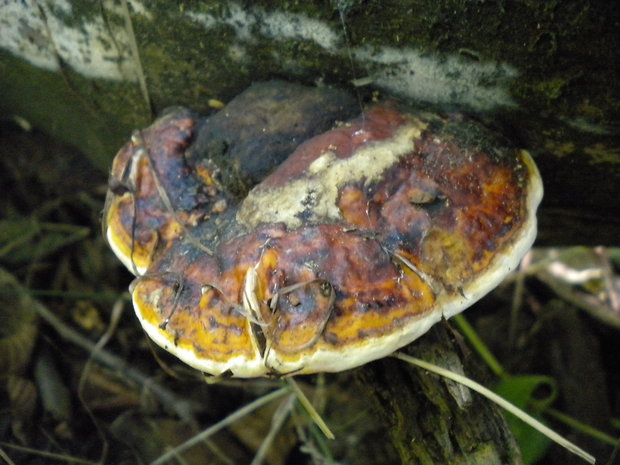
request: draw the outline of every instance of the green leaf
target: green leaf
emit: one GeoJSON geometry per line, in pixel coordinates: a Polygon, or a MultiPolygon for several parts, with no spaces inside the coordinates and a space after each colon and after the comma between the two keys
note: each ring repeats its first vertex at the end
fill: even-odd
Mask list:
{"type": "MultiPolygon", "coordinates": [[[[499,381],[494,390],[498,394],[518,407],[526,411],[535,418],[544,423],[540,417],[540,412],[554,401],[557,395],[557,386],[554,379],[546,376],[521,375],[517,376],[506,376],[499,381]],[[542,392],[546,394],[543,398],[539,397],[542,392]]],[[[551,443],[549,439],[511,414],[507,412],[506,417],[508,424],[513,432],[522,452],[524,463],[529,464],[534,464],[543,456],[551,443]]]]}

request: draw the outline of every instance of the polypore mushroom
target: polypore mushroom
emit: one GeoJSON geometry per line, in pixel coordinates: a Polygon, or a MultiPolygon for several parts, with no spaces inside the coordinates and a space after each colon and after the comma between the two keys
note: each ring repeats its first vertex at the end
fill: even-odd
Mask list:
{"type": "Polygon", "coordinates": [[[406,110],[394,104],[378,104],[351,121],[305,141],[242,198],[219,181],[223,167],[211,155],[194,151],[196,118],[184,109],[168,115],[140,133],[116,156],[106,211],[106,235],[116,255],[138,276],[131,288],[134,308],[145,331],[155,342],[188,364],[209,374],[244,377],[271,376],[345,370],[387,355],[424,334],[434,323],[463,311],[496,286],[515,267],[533,243],[536,233],[536,210],[542,196],[542,184],[535,164],[527,151],[516,149],[478,124],[459,115],[443,116],[406,110]]]}

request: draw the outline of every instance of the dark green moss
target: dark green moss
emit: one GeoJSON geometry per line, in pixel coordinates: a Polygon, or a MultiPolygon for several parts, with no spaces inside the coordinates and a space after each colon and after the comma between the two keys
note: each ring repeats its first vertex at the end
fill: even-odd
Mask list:
{"type": "MultiPolygon", "coordinates": [[[[351,88],[351,79],[368,76],[384,68],[381,64],[348,60],[347,47],[387,47],[412,49],[440,59],[446,54],[460,56],[464,62],[504,62],[518,70],[520,76],[512,82],[512,95],[521,110],[508,109],[499,117],[528,146],[541,146],[540,124],[547,119],[584,121],[582,127],[605,133],[617,126],[620,119],[620,87],[611,83],[620,81],[620,68],[610,63],[620,63],[620,49],[612,19],[616,14],[610,4],[601,0],[584,3],[573,0],[566,2],[465,2],[458,0],[421,1],[405,0],[325,0],[277,2],[262,0],[250,4],[213,1],[194,3],[146,2],[150,17],[130,12],[152,108],[155,113],[169,105],[186,105],[202,113],[212,112],[208,99],[228,101],[253,82],[277,77],[306,84],[322,83],[351,88]],[[334,49],[327,50],[313,41],[292,37],[276,40],[261,34],[262,16],[274,11],[304,16],[321,21],[339,38],[334,49]],[[238,7],[248,9],[254,21],[247,26],[252,40],[240,39],[236,30],[225,21],[238,7]],[[186,14],[191,5],[192,13],[213,15],[223,21],[207,29],[186,14]]],[[[5,90],[1,105],[7,112],[20,114],[41,128],[83,149],[100,166],[107,166],[120,141],[134,128],[145,124],[152,116],[137,83],[117,83],[86,78],[66,67],[60,75],[39,70],[3,52],[0,57],[7,71],[0,78],[5,90]]],[[[103,21],[115,29],[124,27],[124,19],[85,0],[72,2],[72,15],[52,9],[66,24],[75,26],[91,20],[103,21]]],[[[491,76],[488,81],[473,85],[495,85],[491,76]]],[[[103,37],[103,46],[113,47],[109,40],[103,37]]],[[[580,137],[577,132],[568,137],[580,137]]]]}

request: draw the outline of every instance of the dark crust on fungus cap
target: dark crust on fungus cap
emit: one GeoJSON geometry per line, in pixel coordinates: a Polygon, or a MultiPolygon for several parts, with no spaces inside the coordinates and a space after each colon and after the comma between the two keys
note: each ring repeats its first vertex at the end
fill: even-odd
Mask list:
{"type": "MultiPolygon", "coordinates": [[[[180,237],[154,258],[145,275],[136,280],[132,291],[135,309],[146,331],[158,343],[196,369],[217,375],[226,372],[242,377],[344,370],[386,355],[420,336],[438,320],[461,312],[498,284],[517,264],[533,242],[536,231],[535,211],[543,192],[537,169],[527,152],[508,147],[501,139],[483,132],[477,125],[461,118],[407,113],[389,105],[372,108],[362,117],[303,143],[280,167],[250,192],[234,213],[236,220],[218,233],[219,241],[211,243],[213,254],[206,254],[190,241],[180,237]]],[[[205,222],[193,231],[215,230],[219,227],[205,222]]]]}
{"type": "Polygon", "coordinates": [[[134,274],[141,274],[146,271],[156,251],[165,249],[180,236],[183,230],[203,220],[209,205],[215,201],[207,194],[210,181],[184,164],[183,152],[191,143],[195,117],[189,110],[173,111],[159,119],[148,129],[134,132],[131,140],[119,152],[115,158],[109,180],[109,190],[104,211],[104,231],[109,244],[120,259],[134,274]]]}
{"type": "Polygon", "coordinates": [[[182,237],[191,241],[203,252],[208,253],[220,239],[243,233],[234,224],[234,207],[248,191],[285,159],[302,141],[331,128],[337,119],[350,117],[357,113],[357,101],[342,89],[312,88],[280,81],[269,81],[253,85],[230,102],[223,110],[208,118],[202,118],[183,107],[171,107],[148,128],[136,132],[115,158],[110,176],[103,225],[104,233],[112,249],[132,273],[139,275],[146,272],[152,260],[182,237]]]}
{"type": "Polygon", "coordinates": [[[196,139],[186,157],[199,162],[206,156],[220,168],[220,182],[236,199],[243,199],[252,187],[260,182],[290,155],[300,143],[311,137],[331,129],[337,119],[350,119],[359,113],[358,101],[343,90],[325,87],[315,88],[279,81],[268,81],[254,84],[226,105],[224,109],[206,120],[204,125],[198,128],[196,139]]]}

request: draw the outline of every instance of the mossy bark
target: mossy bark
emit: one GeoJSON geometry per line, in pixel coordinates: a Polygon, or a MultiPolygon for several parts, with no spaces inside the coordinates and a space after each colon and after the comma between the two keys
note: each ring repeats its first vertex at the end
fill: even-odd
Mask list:
{"type": "MultiPolygon", "coordinates": [[[[491,465],[522,464],[521,456],[510,431],[499,408],[482,397],[455,383],[395,359],[384,359],[361,368],[356,373],[367,399],[377,412],[403,464],[470,464],[491,465]]],[[[446,326],[438,325],[421,339],[403,349],[405,353],[455,371],[464,370],[465,375],[476,378],[480,376],[479,369],[464,356],[462,348],[446,326]]]]}
{"type": "Polygon", "coordinates": [[[185,105],[203,114],[213,111],[213,99],[226,102],[253,82],[276,77],[307,84],[324,84],[352,88],[351,79],[364,80],[368,85],[358,89],[362,102],[376,90],[382,98],[388,95],[442,109],[474,112],[533,152],[542,172],[547,194],[542,207],[540,244],[617,243],[620,209],[616,200],[620,195],[620,86],[620,39],[615,28],[620,15],[612,3],[603,0],[532,2],[393,1],[225,2],[207,1],[180,7],[174,2],[130,1],[125,15],[121,3],[80,1],[21,3],[0,7],[6,26],[0,49],[0,112],[3,118],[20,117],[39,129],[81,149],[101,170],[107,170],[114,154],[134,128],[144,127],[154,115],[169,105],[185,105]]]}

